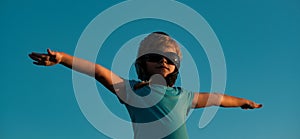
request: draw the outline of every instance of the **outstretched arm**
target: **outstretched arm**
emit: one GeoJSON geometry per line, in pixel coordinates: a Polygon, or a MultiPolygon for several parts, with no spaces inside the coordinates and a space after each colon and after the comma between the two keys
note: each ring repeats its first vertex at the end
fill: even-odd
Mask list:
{"type": "Polygon", "coordinates": [[[75,57],[72,56],[62,52],[56,52],[50,50],[50,49],[46,49],[48,53],[38,53],[32,52],[34,53],[29,54],[29,57],[35,61],[33,63],[37,65],[50,66],[58,64],[61,64],[76,71],[80,72],[95,78],[97,80],[113,93],[115,93],[119,90],[116,88],[115,90],[114,85],[116,85],[120,86],[120,84],[123,84],[124,80],[120,77],[104,67],[98,64],[93,63],[89,61],[75,57]]]}
{"type": "Polygon", "coordinates": [[[262,106],[262,104],[258,104],[252,101],[242,98],[231,96],[225,94],[215,93],[195,93],[193,101],[193,107],[196,108],[200,108],[212,106],[229,107],[240,107],[243,109],[248,109],[261,108],[262,106]]]}

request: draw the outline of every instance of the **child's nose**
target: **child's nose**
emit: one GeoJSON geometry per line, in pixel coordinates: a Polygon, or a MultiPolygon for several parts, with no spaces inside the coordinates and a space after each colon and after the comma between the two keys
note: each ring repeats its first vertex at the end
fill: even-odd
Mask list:
{"type": "Polygon", "coordinates": [[[164,57],[163,56],[159,62],[161,64],[165,63],[166,65],[168,63],[167,59],[164,57]]]}

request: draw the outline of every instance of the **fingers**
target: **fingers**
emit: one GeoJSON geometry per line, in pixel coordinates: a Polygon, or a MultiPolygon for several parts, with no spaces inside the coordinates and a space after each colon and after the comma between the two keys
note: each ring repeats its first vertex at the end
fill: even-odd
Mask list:
{"type": "Polygon", "coordinates": [[[249,102],[241,106],[241,108],[246,110],[249,109],[253,109],[260,108],[264,105],[260,104],[257,104],[253,102],[249,102]]]}
{"type": "Polygon", "coordinates": [[[257,108],[261,108],[262,106],[262,104],[258,104],[254,102],[252,102],[250,106],[253,108],[251,109],[257,108]]]}
{"type": "Polygon", "coordinates": [[[34,60],[33,64],[38,65],[44,65],[45,66],[49,60],[50,58],[51,57],[46,54],[31,52],[33,53],[29,54],[29,57],[33,60],[34,60]]]}
{"type": "Polygon", "coordinates": [[[38,65],[45,65],[45,60],[43,60],[39,57],[37,57],[33,55],[29,55],[31,59],[35,60],[34,61],[33,64],[38,65]]]}
{"type": "Polygon", "coordinates": [[[33,64],[38,65],[51,66],[59,63],[61,59],[58,59],[62,57],[61,56],[57,54],[61,54],[56,52],[55,52],[49,49],[47,49],[47,53],[39,53],[33,52],[28,56],[33,60],[34,60],[33,64]]]}
{"type": "Polygon", "coordinates": [[[40,56],[35,53],[31,53],[30,55],[29,53],[29,57],[34,60],[36,61],[40,60],[39,57],[40,56]]]}
{"type": "Polygon", "coordinates": [[[261,104],[256,104],[255,108],[260,108],[264,105],[261,104]]]}
{"type": "Polygon", "coordinates": [[[46,65],[44,61],[35,61],[37,62],[33,62],[33,64],[38,65],[46,65]]]}
{"type": "Polygon", "coordinates": [[[32,52],[34,53],[29,54],[29,57],[33,59],[34,60],[38,61],[45,60],[49,60],[49,56],[45,54],[36,53],[32,52]]]}
{"type": "Polygon", "coordinates": [[[29,56],[40,57],[45,54],[33,52],[30,54],[29,55],[29,56]]]}

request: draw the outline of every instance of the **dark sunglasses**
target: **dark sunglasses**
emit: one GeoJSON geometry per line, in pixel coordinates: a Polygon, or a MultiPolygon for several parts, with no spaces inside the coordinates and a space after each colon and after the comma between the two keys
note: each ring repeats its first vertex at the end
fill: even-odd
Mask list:
{"type": "Polygon", "coordinates": [[[168,52],[160,54],[154,53],[150,53],[145,55],[140,58],[142,58],[149,62],[154,62],[158,63],[162,61],[164,57],[167,61],[167,64],[171,64],[177,66],[175,67],[179,67],[180,63],[180,61],[179,56],[175,53],[171,52],[168,52]]]}

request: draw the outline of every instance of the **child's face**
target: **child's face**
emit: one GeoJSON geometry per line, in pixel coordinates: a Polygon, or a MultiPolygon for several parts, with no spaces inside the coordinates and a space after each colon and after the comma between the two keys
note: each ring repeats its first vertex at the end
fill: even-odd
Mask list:
{"type": "MultiPolygon", "coordinates": [[[[167,76],[175,71],[176,66],[167,59],[168,58],[162,57],[161,60],[156,62],[154,61],[148,60],[150,61],[146,61],[146,65],[147,71],[149,75],[159,74],[163,76],[163,77],[167,77],[167,76]]],[[[176,50],[172,48],[165,48],[161,51],[165,53],[167,52],[171,52],[176,53],[176,50]]]]}

